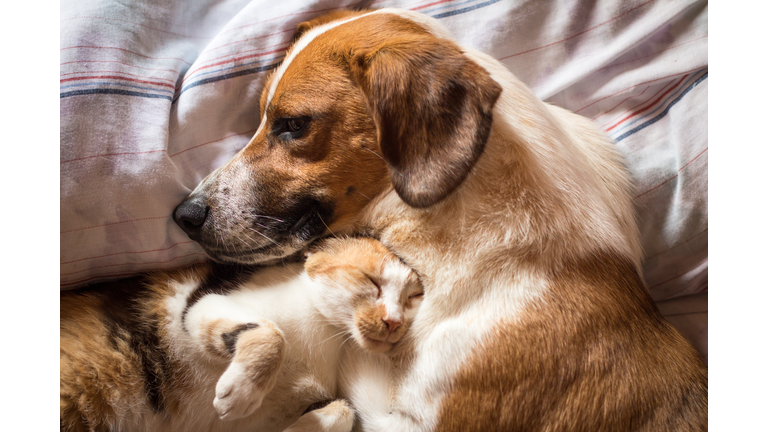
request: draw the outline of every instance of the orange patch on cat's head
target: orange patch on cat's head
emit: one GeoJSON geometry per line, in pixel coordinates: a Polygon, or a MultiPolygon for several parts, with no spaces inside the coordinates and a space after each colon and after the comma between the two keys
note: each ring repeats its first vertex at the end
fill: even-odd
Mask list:
{"type": "Polygon", "coordinates": [[[305,264],[305,269],[311,278],[335,275],[336,272],[356,268],[367,276],[376,276],[380,274],[385,260],[398,260],[395,256],[378,241],[371,238],[352,238],[342,239],[330,238],[315,244],[308,254],[308,258],[305,264]]]}

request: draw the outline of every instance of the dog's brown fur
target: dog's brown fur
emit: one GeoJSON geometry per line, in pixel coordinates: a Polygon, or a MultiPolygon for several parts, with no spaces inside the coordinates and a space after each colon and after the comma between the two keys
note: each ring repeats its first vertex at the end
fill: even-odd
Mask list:
{"type": "MultiPolygon", "coordinates": [[[[707,430],[707,370],[690,345],[660,316],[639,276],[639,248],[626,173],[610,144],[587,120],[537,101],[526,87],[509,81],[500,86],[490,75],[501,76],[499,70],[488,71],[467,57],[465,50],[425,27],[418,17],[401,18],[394,13],[365,16],[326,31],[295,57],[289,67],[269,81],[261,102],[267,124],[280,117],[284,105],[296,116],[336,99],[334,95],[318,95],[308,91],[321,76],[326,88],[340,86],[359,90],[364,102],[349,89],[334,122],[374,122],[375,149],[387,163],[390,185],[398,194],[397,200],[385,187],[365,213],[367,226],[423,276],[429,301],[416,323],[414,349],[441,325],[477,303],[487,304],[488,313],[504,314],[504,302],[524,305],[518,313],[511,305],[507,317],[498,319],[464,361],[455,376],[445,376],[434,398],[423,389],[425,411],[429,400],[441,400],[434,426],[414,426],[441,430],[600,431],[623,430],[707,430]],[[358,114],[365,106],[369,120],[358,114]]],[[[344,13],[301,24],[299,34],[306,35],[323,24],[356,16],[344,13]]],[[[335,137],[333,146],[350,154],[360,146],[346,137],[335,137]]],[[[339,215],[329,225],[335,232],[360,228],[341,223],[357,219],[339,215]]],[[[420,418],[412,407],[399,405],[395,395],[394,410],[405,418],[420,418]]],[[[394,386],[393,393],[420,375],[404,372],[394,386]]],[[[309,136],[301,142],[310,147],[328,145],[309,136]]],[[[372,420],[364,428],[386,427],[372,420]]],[[[253,143],[272,138],[257,134],[253,143]]],[[[374,179],[379,171],[365,174],[374,179]]],[[[205,186],[215,188],[216,179],[205,186]]]]}
{"type": "Polygon", "coordinates": [[[552,288],[541,302],[517,318],[499,322],[480,350],[473,354],[458,374],[453,390],[444,402],[437,431],[466,431],[468,423],[476,431],[562,431],[585,432],[634,431],[698,431],[707,429],[707,373],[693,348],[659,313],[640,279],[629,262],[602,255],[574,262],[551,274],[552,288]]]}

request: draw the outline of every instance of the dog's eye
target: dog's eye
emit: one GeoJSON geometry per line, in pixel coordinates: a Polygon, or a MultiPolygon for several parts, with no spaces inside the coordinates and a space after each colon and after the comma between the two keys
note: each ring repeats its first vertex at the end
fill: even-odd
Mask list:
{"type": "Polygon", "coordinates": [[[410,299],[419,298],[423,296],[425,294],[422,292],[418,292],[420,293],[416,293],[411,295],[410,294],[408,298],[410,299]]]}
{"type": "Polygon", "coordinates": [[[299,118],[297,119],[289,119],[286,123],[288,131],[292,132],[296,132],[300,130],[304,125],[305,121],[304,119],[299,118]]]}
{"type": "Polygon", "coordinates": [[[297,117],[295,118],[281,118],[274,123],[273,130],[273,134],[277,135],[280,139],[287,140],[299,139],[305,132],[310,121],[310,117],[297,117]]]}

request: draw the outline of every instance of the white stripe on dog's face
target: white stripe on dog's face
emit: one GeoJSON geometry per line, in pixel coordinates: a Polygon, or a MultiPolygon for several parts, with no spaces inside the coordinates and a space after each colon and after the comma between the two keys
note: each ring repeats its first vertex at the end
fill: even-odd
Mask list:
{"type": "MultiPolygon", "coordinates": [[[[243,153],[250,145],[263,131],[267,122],[267,115],[268,109],[276,91],[277,87],[285,72],[297,55],[311,43],[315,38],[329,30],[343,24],[380,11],[376,11],[368,14],[361,15],[348,19],[335,21],[313,28],[301,37],[290,49],[290,51],[283,61],[273,74],[267,94],[267,99],[264,107],[263,114],[260,124],[252,139],[238,154],[243,153]]],[[[195,192],[199,190],[204,183],[210,178],[214,177],[228,165],[224,166],[220,167],[212,173],[197,186],[195,192]]]]}
{"type": "Polygon", "coordinates": [[[275,72],[270,85],[265,106],[261,124],[259,130],[256,135],[260,132],[266,122],[267,116],[267,111],[276,91],[278,85],[289,66],[299,53],[304,49],[316,38],[320,35],[331,29],[346,23],[368,15],[376,13],[371,11],[371,13],[357,16],[349,19],[330,22],[311,29],[298,40],[292,47],[289,53],[275,72]]]}

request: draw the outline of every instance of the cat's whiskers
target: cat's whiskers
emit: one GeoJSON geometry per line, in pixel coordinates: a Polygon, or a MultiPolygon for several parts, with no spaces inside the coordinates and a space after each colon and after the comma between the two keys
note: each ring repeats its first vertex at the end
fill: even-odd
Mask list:
{"type": "Polygon", "coordinates": [[[344,329],[340,329],[337,333],[333,334],[320,342],[321,345],[331,340],[342,336],[346,336],[348,338],[352,336],[344,329]]]}
{"type": "Polygon", "coordinates": [[[346,332],[347,336],[340,344],[340,348],[344,346],[348,341],[353,340],[353,343],[357,343],[356,342],[354,339],[354,335],[350,333],[346,332]]]}

